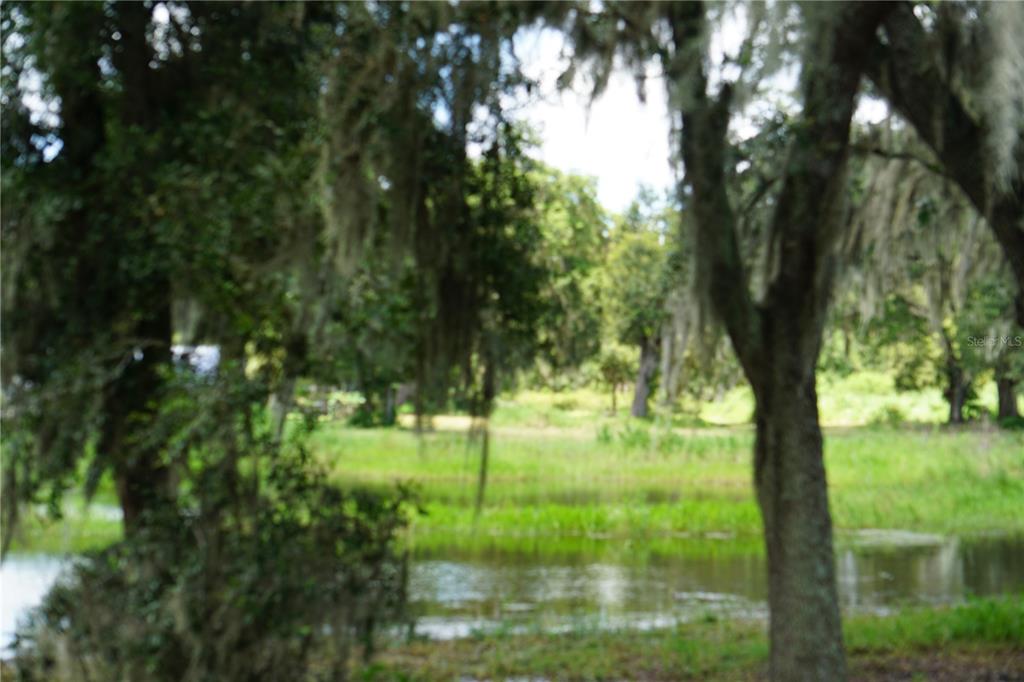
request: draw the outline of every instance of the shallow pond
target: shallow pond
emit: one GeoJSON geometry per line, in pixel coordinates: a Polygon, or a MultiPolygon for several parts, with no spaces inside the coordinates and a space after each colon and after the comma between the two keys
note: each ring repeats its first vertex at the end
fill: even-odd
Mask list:
{"type": "MultiPolygon", "coordinates": [[[[663,626],[709,616],[751,618],[764,617],[766,590],[764,557],[752,553],[730,551],[730,540],[722,539],[719,551],[691,554],[645,555],[642,561],[631,559],[629,553],[576,553],[567,558],[550,558],[542,552],[462,552],[456,547],[438,548],[415,555],[410,575],[410,593],[419,634],[437,638],[465,637],[476,631],[627,627],[644,628],[663,626]]],[[[956,603],[972,596],[1024,593],[1024,536],[997,536],[961,539],[882,531],[864,531],[839,538],[836,554],[841,603],[847,611],[883,613],[900,605],[956,603]]],[[[11,555],[0,568],[0,643],[7,647],[17,619],[40,600],[58,574],[65,560],[55,556],[11,555]]]]}
{"type": "MultiPolygon", "coordinates": [[[[641,562],[596,560],[583,554],[572,559],[545,559],[542,553],[532,555],[499,552],[462,554],[456,549],[437,550],[417,556],[411,575],[410,592],[418,619],[417,632],[436,638],[457,637],[495,628],[556,630],[577,627],[657,627],[708,616],[763,617],[767,586],[763,555],[729,552],[724,539],[722,551],[702,556],[648,556],[641,562]]],[[[843,537],[836,550],[841,605],[848,611],[882,613],[901,605],[956,603],[970,597],[1024,592],[1024,536],[1001,536],[967,539],[869,531],[843,537]]]]}

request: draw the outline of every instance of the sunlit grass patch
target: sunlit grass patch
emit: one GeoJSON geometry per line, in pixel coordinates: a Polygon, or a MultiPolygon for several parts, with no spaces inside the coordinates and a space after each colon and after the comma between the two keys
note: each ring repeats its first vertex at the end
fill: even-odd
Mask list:
{"type": "MultiPolygon", "coordinates": [[[[414,519],[413,533],[471,533],[514,536],[535,535],[657,537],[680,533],[758,535],[762,530],[754,499],[751,465],[753,434],[749,429],[669,429],[641,422],[625,427],[609,426],[588,435],[577,430],[507,431],[497,428],[492,436],[485,504],[478,518],[474,512],[479,464],[479,446],[460,433],[436,432],[421,437],[401,429],[359,430],[329,425],[314,437],[313,448],[339,479],[353,485],[388,486],[397,481],[416,482],[427,516],[414,519]]],[[[834,523],[839,528],[899,528],[938,533],[968,533],[994,529],[1024,530],[1024,519],[1015,511],[1024,501],[1024,434],[990,429],[899,428],[861,427],[826,430],[826,458],[834,523]]]]}
{"type": "Polygon", "coordinates": [[[10,548],[11,552],[57,554],[80,554],[84,552],[105,547],[121,539],[122,535],[122,524],[119,519],[89,515],[53,520],[33,515],[20,520],[12,540],[10,548]]]}
{"type": "MultiPolygon", "coordinates": [[[[635,420],[604,414],[606,396],[584,389],[561,393],[525,392],[503,403],[491,425],[490,454],[483,510],[475,515],[481,443],[462,430],[433,430],[419,437],[409,428],[356,429],[340,421],[324,421],[308,443],[312,453],[339,483],[386,490],[398,483],[413,484],[427,515],[413,518],[411,532],[415,542],[433,535],[496,538],[606,538],[651,542],[673,537],[724,534],[735,537],[760,537],[761,523],[754,497],[751,460],[755,433],[750,425],[686,428],[669,419],[635,420]],[[562,413],[568,426],[528,426],[501,410],[516,406],[562,413]]],[[[825,449],[833,522],[839,532],[863,528],[896,528],[937,534],[968,534],[986,531],[1024,532],[1024,431],[1007,431],[984,425],[958,429],[920,424],[912,426],[825,427],[825,449]]],[[[27,523],[13,546],[18,549],[66,551],[98,546],[120,536],[117,522],[89,519],[55,524],[27,523]]],[[[883,376],[855,375],[829,384],[860,396],[886,393],[891,382],[883,376]]],[[[100,489],[100,502],[115,503],[108,481],[100,489]]],[[[932,399],[911,393],[907,399],[926,403],[932,399]]],[[[742,414],[742,399],[728,408],[742,414]]]]}

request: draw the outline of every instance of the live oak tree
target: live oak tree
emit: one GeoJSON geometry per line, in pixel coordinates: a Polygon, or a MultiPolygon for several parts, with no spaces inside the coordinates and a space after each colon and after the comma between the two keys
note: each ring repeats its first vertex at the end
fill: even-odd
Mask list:
{"type": "Polygon", "coordinates": [[[4,302],[4,540],[9,541],[18,506],[46,499],[58,511],[64,486],[82,481],[88,495],[109,470],[124,514],[125,540],[75,564],[18,639],[18,674],[41,679],[302,679],[311,654],[343,676],[351,635],[368,632],[373,618],[392,617],[401,603],[402,560],[393,550],[394,534],[404,521],[400,505],[365,495],[353,500],[315,474],[300,448],[283,448],[268,437],[261,407],[277,382],[281,356],[302,357],[295,338],[296,261],[317,252],[321,211],[315,192],[319,154],[320,31],[333,15],[322,5],[167,3],[3,4],[4,302]],[[221,350],[217,371],[204,376],[173,360],[172,344],[215,343],[221,350]]]}
{"type": "Polygon", "coordinates": [[[777,680],[833,680],[845,678],[845,661],[837,602],[831,527],[814,377],[834,271],[833,250],[843,226],[845,168],[851,121],[868,46],[889,7],[882,4],[838,4],[802,6],[806,33],[800,80],[801,111],[794,122],[793,138],[786,156],[769,238],[775,264],[762,301],[754,302],[746,286],[747,276],[737,246],[734,211],[725,192],[723,176],[732,89],[725,84],[716,95],[709,92],[704,57],[694,51],[703,30],[703,6],[674,6],[668,17],[673,37],[667,65],[682,123],[682,156],[696,225],[698,255],[713,309],[725,325],[755,395],[757,432],[754,459],[755,488],[764,523],[769,569],[771,675],[777,680]]]}
{"type": "Polygon", "coordinates": [[[411,258],[418,268],[422,301],[414,361],[423,391],[461,382],[489,404],[496,386],[481,388],[499,363],[521,364],[518,339],[533,339],[540,276],[532,255],[538,239],[519,134],[502,119],[500,95],[522,83],[501,57],[509,34],[533,9],[512,7],[495,13],[487,6],[322,4],[284,6],[192,3],[8,4],[4,5],[4,67],[5,245],[4,386],[11,400],[6,427],[25,436],[5,459],[6,513],[50,488],[52,504],[91,452],[90,487],[113,469],[127,528],[134,529],[145,508],[171,503],[175,493],[158,419],[166,376],[174,375],[173,342],[218,344],[224,371],[241,371],[252,361],[261,367],[274,400],[274,429],[280,439],[295,379],[311,372],[312,351],[323,342],[331,309],[367,239],[376,238],[395,259],[411,258]],[[25,105],[35,96],[49,111],[32,111],[25,105]],[[469,157],[470,145],[485,149],[482,160],[469,157]]]}
{"type": "MultiPolygon", "coordinates": [[[[584,15],[574,28],[575,46],[582,55],[596,58],[599,84],[606,77],[616,50],[637,64],[656,56],[663,68],[670,101],[681,127],[681,158],[686,170],[680,199],[696,229],[698,280],[705,287],[711,307],[727,331],[755,397],[757,426],[754,457],[755,487],[763,518],[769,570],[771,676],[778,680],[842,680],[846,672],[836,588],[831,525],[815,384],[816,368],[834,272],[834,251],[844,226],[845,176],[851,121],[870,45],[881,22],[892,7],[881,3],[808,4],[800,7],[802,45],[799,93],[800,113],[794,116],[787,154],[779,160],[781,176],[767,236],[770,264],[761,300],[752,298],[747,267],[741,255],[734,209],[726,185],[730,122],[736,112],[733,83],[710,71],[708,8],[701,3],[661,4],[611,4],[602,16],[584,15]]],[[[733,62],[741,72],[750,63],[751,40],[733,62]]]]}
{"type": "Polygon", "coordinates": [[[128,531],[136,529],[145,510],[167,504],[175,494],[160,435],[154,429],[167,378],[173,374],[171,345],[182,328],[174,312],[179,302],[192,301],[204,310],[204,322],[184,335],[221,344],[227,358],[285,317],[285,277],[267,277],[267,264],[288,247],[315,208],[301,193],[281,194],[280,186],[302,187],[312,175],[308,121],[318,98],[307,49],[319,12],[266,6],[146,5],[139,3],[42,5],[9,3],[4,6],[4,181],[7,197],[4,214],[4,384],[11,402],[9,431],[24,435],[5,458],[5,521],[10,522],[18,505],[50,489],[54,506],[64,486],[87,459],[87,493],[111,469],[128,531]],[[33,112],[25,104],[32,95],[47,109],[33,112]]]}
{"type": "Polygon", "coordinates": [[[282,441],[294,381],[312,373],[311,354],[323,339],[331,303],[368,238],[387,235],[395,259],[412,258],[420,269],[424,305],[415,330],[422,389],[457,385],[486,414],[498,387],[499,371],[521,364],[533,346],[544,278],[535,256],[540,239],[521,136],[500,114],[501,94],[520,82],[501,58],[519,10],[447,5],[112,3],[42,5],[5,3],[4,21],[4,428],[17,448],[5,449],[5,540],[18,504],[35,502],[47,491],[56,510],[63,490],[87,466],[87,490],[112,469],[125,520],[126,540],[84,568],[71,595],[90,595],[89,575],[123,587],[126,615],[102,607],[59,611],[43,626],[80,633],[67,665],[86,664],[76,675],[120,679],[144,663],[154,679],[302,678],[311,632],[339,678],[344,673],[349,632],[365,632],[401,598],[401,563],[390,547],[402,519],[400,504],[362,494],[352,501],[315,475],[307,456],[282,441]],[[214,376],[197,376],[172,360],[174,342],[217,344],[222,356],[214,376]],[[353,575],[367,575],[376,587],[357,599],[350,591],[353,575]],[[137,659],[121,637],[146,643],[137,659]],[[262,408],[269,394],[278,399],[272,420],[262,408]],[[44,113],[28,107],[34,96],[44,104],[44,113]]]}
{"type": "Polygon", "coordinates": [[[601,349],[602,315],[600,296],[600,283],[607,250],[607,234],[609,219],[597,198],[596,180],[563,172],[538,164],[533,174],[535,209],[542,236],[538,257],[546,276],[542,297],[547,303],[538,325],[538,357],[536,377],[541,384],[557,389],[572,379],[572,374],[601,349]]]}
{"type": "Polygon", "coordinates": [[[913,127],[937,157],[946,174],[957,183],[987,223],[1002,248],[1017,283],[1016,314],[1019,324],[1024,324],[1024,145],[1021,140],[1024,129],[1024,107],[1021,103],[1021,83],[1024,66],[1019,37],[1024,27],[1024,11],[1019,3],[946,3],[938,4],[900,2],[886,18],[881,32],[870,47],[866,73],[878,91],[913,127]]]}
{"type": "MultiPolygon", "coordinates": [[[[858,165],[859,182],[853,187],[855,208],[846,237],[848,265],[843,276],[845,282],[859,292],[860,313],[869,319],[877,312],[884,312],[894,296],[899,298],[903,309],[926,323],[943,355],[937,372],[943,376],[944,394],[949,404],[949,423],[964,422],[966,404],[974,394],[976,381],[989,364],[970,341],[981,333],[977,330],[981,279],[994,275],[998,282],[1005,259],[982,218],[954,184],[936,172],[929,150],[923,149],[911,131],[898,131],[867,134],[873,155],[858,165]],[[968,311],[968,301],[974,303],[974,310],[968,311]]],[[[1002,328],[1012,322],[1012,305],[1006,305],[1002,310],[981,306],[990,317],[987,323],[1002,328]]],[[[916,358],[925,358],[924,340],[919,338],[916,358]]],[[[901,329],[910,330],[915,325],[903,323],[901,329]]]]}
{"type": "Polygon", "coordinates": [[[613,232],[603,273],[602,300],[609,329],[617,341],[639,349],[631,416],[646,417],[653,385],[659,365],[663,330],[668,318],[666,306],[669,289],[668,270],[668,248],[664,242],[664,230],[659,230],[656,205],[649,199],[642,203],[635,201],[618,221],[613,232]]]}

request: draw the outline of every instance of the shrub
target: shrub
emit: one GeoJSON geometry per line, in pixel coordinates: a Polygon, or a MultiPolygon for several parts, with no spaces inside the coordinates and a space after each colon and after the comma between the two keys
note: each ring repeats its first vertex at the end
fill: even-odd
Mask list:
{"type": "Polygon", "coordinates": [[[877,426],[898,426],[908,421],[907,415],[899,406],[890,404],[884,406],[873,413],[869,418],[868,423],[877,426]]]}
{"type": "Polygon", "coordinates": [[[1024,417],[1018,416],[1014,417],[1005,417],[998,420],[998,424],[1001,428],[1011,430],[1024,430],[1024,417]]]}
{"type": "Polygon", "coordinates": [[[619,440],[622,446],[628,450],[635,449],[642,450],[649,449],[651,445],[651,436],[648,429],[641,426],[637,426],[627,423],[623,428],[618,435],[619,440]]]}
{"type": "Polygon", "coordinates": [[[375,627],[404,617],[406,558],[395,551],[395,534],[405,523],[405,493],[390,497],[361,492],[346,493],[307,471],[305,460],[277,464],[262,493],[242,503],[242,512],[211,503],[150,517],[128,540],[79,560],[62,578],[18,634],[14,647],[15,680],[213,681],[346,679],[351,651],[358,646],[369,654],[375,627]]]}

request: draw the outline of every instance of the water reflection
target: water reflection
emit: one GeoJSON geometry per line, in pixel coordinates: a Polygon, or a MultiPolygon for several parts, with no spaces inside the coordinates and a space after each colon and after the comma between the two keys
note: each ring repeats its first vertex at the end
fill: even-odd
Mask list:
{"type": "MultiPolygon", "coordinates": [[[[641,563],[608,563],[581,556],[571,561],[563,559],[546,560],[538,555],[466,555],[452,548],[424,553],[414,561],[410,589],[414,605],[423,619],[419,630],[434,637],[460,636],[496,623],[557,629],[568,623],[602,626],[660,624],[690,620],[712,614],[723,616],[763,616],[767,589],[764,557],[751,554],[653,557],[641,563]]],[[[863,542],[853,537],[837,547],[837,570],[841,603],[845,610],[882,613],[897,605],[955,603],[970,597],[1024,592],[1024,536],[995,537],[966,540],[916,536],[911,543],[893,544],[894,540],[863,542]]]]}
{"type": "Polygon", "coordinates": [[[851,549],[840,550],[838,561],[841,604],[848,609],[866,608],[871,609],[908,601],[920,603],[943,603],[959,601],[971,594],[989,594],[992,590],[978,591],[975,586],[965,583],[961,543],[955,539],[938,545],[893,548],[851,549]]]}
{"type": "MultiPolygon", "coordinates": [[[[416,631],[437,638],[457,637],[492,628],[553,631],[584,627],[661,627],[712,615],[723,617],[764,617],[767,586],[764,558],[746,551],[734,540],[722,540],[721,551],[709,551],[706,544],[669,555],[620,553],[596,550],[552,557],[540,553],[502,552],[468,554],[457,547],[437,548],[414,557],[410,578],[411,599],[419,619],[416,631]]],[[[839,540],[836,557],[841,604],[846,611],[884,612],[897,605],[954,603],[972,596],[1024,593],[1024,535],[961,539],[900,533],[864,532],[839,540]]],[[[16,620],[30,607],[39,603],[66,560],[56,556],[12,556],[0,566],[0,647],[9,644],[16,620]]],[[[678,539],[678,549],[685,550],[688,539],[678,539]]],[[[615,548],[610,539],[604,549],[615,548]]]]}

